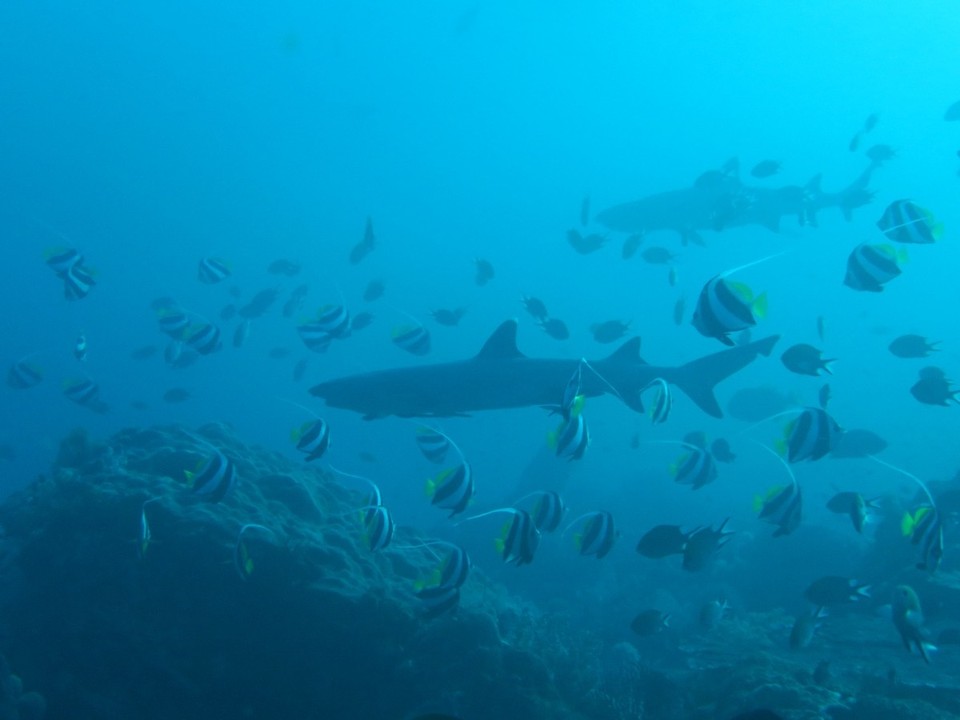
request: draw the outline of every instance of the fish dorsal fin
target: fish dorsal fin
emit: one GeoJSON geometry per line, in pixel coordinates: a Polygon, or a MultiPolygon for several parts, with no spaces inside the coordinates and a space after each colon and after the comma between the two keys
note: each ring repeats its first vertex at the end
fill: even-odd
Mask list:
{"type": "Polygon", "coordinates": [[[493,360],[516,359],[525,357],[517,348],[516,337],[518,324],[515,318],[504,322],[492,333],[474,359],[479,360],[493,360]]]}
{"type": "Polygon", "coordinates": [[[641,338],[638,336],[628,340],[606,358],[607,361],[616,361],[634,363],[639,362],[646,364],[639,355],[641,344],[641,338]]]}

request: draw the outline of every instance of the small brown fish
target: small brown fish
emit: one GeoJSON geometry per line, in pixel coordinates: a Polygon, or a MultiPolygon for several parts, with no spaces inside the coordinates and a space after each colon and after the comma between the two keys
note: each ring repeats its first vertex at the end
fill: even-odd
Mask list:
{"type": "Polygon", "coordinates": [[[590,326],[590,330],[596,342],[606,344],[614,342],[624,336],[629,331],[629,324],[618,320],[609,320],[604,322],[594,324],[590,326]]]}
{"type": "Polygon", "coordinates": [[[163,400],[168,403],[174,404],[183,402],[187,400],[191,397],[191,393],[183,388],[175,387],[167,390],[163,395],[163,400]]]}
{"type": "Polygon", "coordinates": [[[371,280],[366,287],[363,294],[363,300],[367,302],[372,302],[383,296],[385,289],[385,283],[381,280],[371,280]]]}
{"type": "Polygon", "coordinates": [[[644,233],[633,233],[626,238],[622,247],[622,258],[625,260],[631,259],[636,253],[640,245],[643,241],[644,237],[644,233]]]}
{"type": "Polygon", "coordinates": [[[764,160],[757,163],[751,170],[751,175],[756,178],[767,178],[772,176],[778,174],[781,168],[781,164],[779,161],[771,160],[764,160]]]}
{"type": "Polygon", "coordinates": [[[675,303],[673,311],[673,321],[678,326],[682,325],[685,317],[685,299],[681,296],[675,303]]]}
{"type": "Polygon", "coordinates": [[[906,359],[919,358],[925,357],[938,350],[936,346],[939,342],[931,342],[921,335],[911,334],[907,334],[898,337],[891,342],[888,347],[889,351],[897,357],[906,359]]]}
{"type": "Polygon", "coordinates": [[[155,345],[147,345],[136,349],[131,354],[131,358],[135,360],[145,360],[154,357],[158,352],[158,347],[155,345]]]}
{"type": "Polygon", "coordinates": [[[631,629],[640,636],[649,636],[657,634],[665,630],[669,625],[670,614],[654,609],[650,609],[641,612],[635,617],[631,623],[631,629]]]}
{"type": "Polygon", "coordinates": [[[360,263],[375,247],[376,243],[376,238],[373,231],[371,218],[367,216],[364,234],[363,238],[352,248],[349,254],[349,260],[351,264],[356,265],[360,263]]]}
{"type": "Polygon", "coordinates": [[[293,277],[299,274],[301,270],[299,263],[285,259],[278,259],[270,263],[267,270],[269,274],[279,275],[283,275],[287,277],[293,277]]]}
{"type": "Polygon", "coordinates": [[[652,246],[647,248],[641,253],[641,257],[647,262],[651,264],[671,264],[678,256],[666,248],[659,246],[652,246]]]}
{"type": "Polygon", "coordinates": [[[447,309],[442,308],[436,310],[430,311],[430,314],[438,324],[448,327],[456,327],[465,313],[465,308],[447,309]]]}
{"type": "Polygon", "coordinates": [[[781,360],[785,367],[793,373],[814,376],[818,376],[821,370],[828,374],[832,374],[830,366],[836,359],[823,359],[821,350],[811,345],[802,343],[791,346],[781,356],[781,360]]]}
{"type": "Polygon", "coordinates": [[[574,250],[580,254],[586,255],[601,249],[607,241],[606,237],[595,233],[584,236],[576,229],[572,229],[567,232],[567,240],[574,250]]]}
{"type": "Polygon", "coordinates": [[[538,322],[539,326],[551,337],[557,340],[565,340],[569,338],[569,331],[567,325],[561,320],[557,318],[549,318],[538,322]]]}
{"type": "Polygon", "coordinates": [[[538,298],[531,296],[523,296],[521,300],[527,312],[535,318],[542,321],[547,319],[548,313],[545,303],[538,298]]]}
{"type": "Polygon", "coordinates": [[[492,264],[487,260],[480,258],[474,258],[475,270],[475,283],[479,286],[485,286],[495,275],[495,271],[492,264]]]}
{"type": "Polygon", "coordinates": [[[306,371],[308,362],[306,358],[303,358],[298,361],[294,367],[293,372],[293,381],[297,382],[301,381],[306,371]]]}
{"type": "Polygon", "coordinates": [[[960,404],[958,397],[960,390],[951,387],[951,381],[947,379],[943,370],[933,366],[922,369],[919,373],[920,378],[910,389],[911,394],[920,402],[925,404],[943,406],[948,406],[950,401],[960,404]]]}

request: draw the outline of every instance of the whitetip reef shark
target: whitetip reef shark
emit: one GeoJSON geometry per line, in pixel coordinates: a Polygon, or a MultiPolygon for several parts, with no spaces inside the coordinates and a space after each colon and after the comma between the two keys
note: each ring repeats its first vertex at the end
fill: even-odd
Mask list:
{"type": "Polygon", "coordinates": [[[817,175],[804,186],[756,187],[744,185],[739,179],[736,161],[731,160],[721,169],[704,172],[691,187],[654,194],[635,201],[619,204],[599,212],[594,219],[611,230],[628,233],[643,233],[670,229],[679,233],[684,244],[704,244],[698,232],[704,230],[720,231],[728,228],[756,224],[779,233],[781,217],[796,216],[800,225],[816,226],[818,211],[836,206],[849,221],[853,210],[871,202],[873,195],[868,186],[873,171],[878,167],[877,163],[870,164],[860,176],[844,189],[834,193],[823,192],[820,187],[821,176],[817,175]]]}
{"type": "Polygon", "coordinates": [[[587,363],[578,359],[530,358],[521,353],[516,344],[517,320],[504,321],[493,333],[477,355],[467,360],[368,372],[323,382],[312,387],[309,393],[325,400],[327,406],[360,412],[367,419],[387,417],[440,417],[463,416],[475,411],[536,406],[557,406],[572,375],[582,368],[581,393],[589,397],[611,392],[633,409],[642,412],[641,392],[657,377],[677,387],[705,412],[713,417],[722,417],[722,411],[713,393],[716,384],[749,364],[760,355],[769,355],[780,336],[773,336],[717,352],[676,367],[660,367],[648,364],[639,355],[640,337],[631,338],[606,358],[587,363]]]}

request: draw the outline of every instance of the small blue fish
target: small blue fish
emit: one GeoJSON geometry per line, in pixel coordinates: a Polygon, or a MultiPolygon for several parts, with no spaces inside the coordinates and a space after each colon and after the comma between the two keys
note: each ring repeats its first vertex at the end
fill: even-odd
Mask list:
{"type": "Polygon", "coordinates": [[[297,449],[305,454],[307,463],[321,458],[329,447],[330,437],[329,425],[322,419],[318,418],[307,422],[292,431],[291,438],[296,444],[297,449]]]}
{"type": "Polygon", "coordinates": [[[217,284],[231,276],[232,270],[229,264],[221,258],[209,257],[199,260],[198,273],[198,278],[201,283],[208,284],[217,284]]]}
{"type": "Polygon", "coordinates": [[[206,497],[211,503],[217,503],[224,499],[237,482],[237,473],[234,464],[219,450],[214,449],[214,453],[205,460],[200,463],[195,471],[185,471],[186,478],[195,495],[206,497]]]}

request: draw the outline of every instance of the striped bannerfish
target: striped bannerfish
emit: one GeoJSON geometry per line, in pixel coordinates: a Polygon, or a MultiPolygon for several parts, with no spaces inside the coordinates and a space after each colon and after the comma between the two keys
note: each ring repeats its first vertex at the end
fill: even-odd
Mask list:
{"type": "Polygon", "coordinates": [[[426,490],[427,495],[432,498],[431,503],[441,508],[451,511],[451,517],[464,511],[471,501],[475,492],[474,482],[470,465],[465,460],[454,467],[446,469],[427,481],[426,490]]]}
{"type": "Polygon", "coordinates": [[[901,199],[890,203],[876,224],[886,237],[896,242],[911,244],[930,244],[942,238],[943,232],[943,224],[938,222],[931,212],[906,199],[901,199]]]}
{"type": "Polygon", "coordinates": [[[230,265],[224,259],[213,257],[206,257],[199,260],[198,271],[198,278],[201,283],[208,284],[217,284],[229,277],[232,273],[230,265]]]}
{"type": "Polygon", "coordinates": [[[214,449],[214,453],[205,460],[200,463],[195,471],[184,471],[188,481],[195,495],[206,497],[211,502],[216,503],[221,501],[237,483],[237,472],[233,463],[219,450],[214,449]]]}

